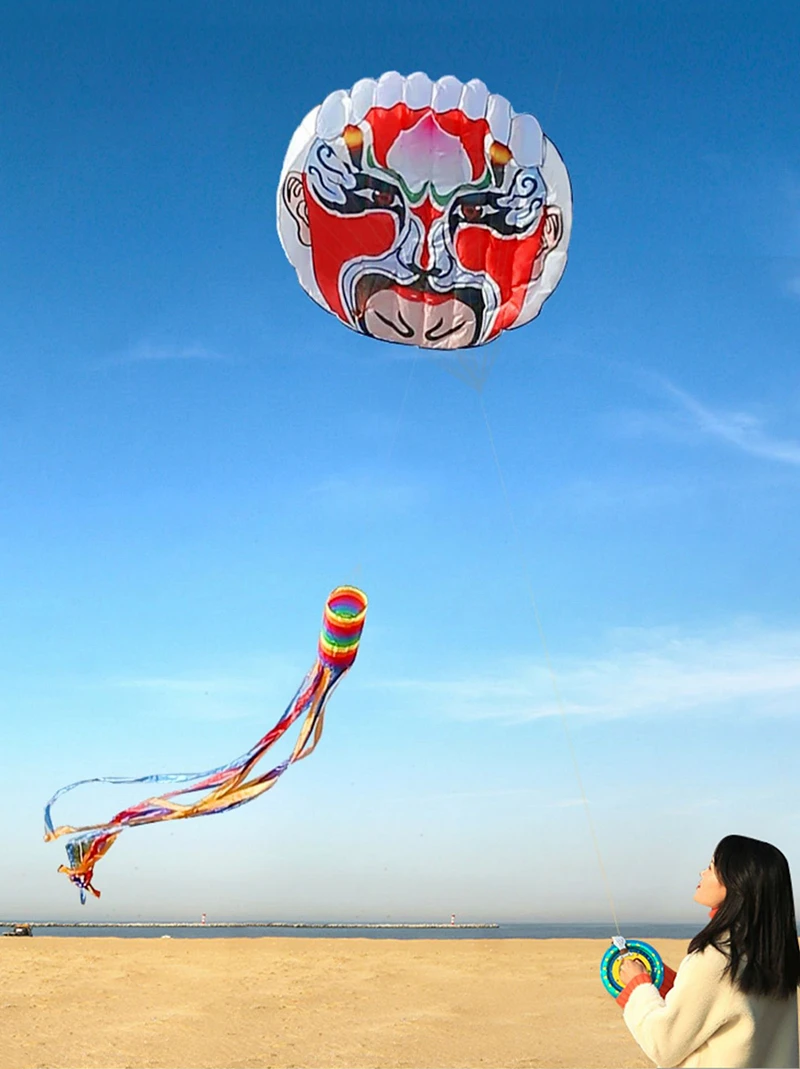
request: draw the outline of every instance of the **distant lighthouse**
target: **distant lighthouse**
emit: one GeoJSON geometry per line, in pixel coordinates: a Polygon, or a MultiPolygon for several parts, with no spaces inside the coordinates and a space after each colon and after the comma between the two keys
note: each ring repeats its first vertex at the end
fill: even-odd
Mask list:
{"type": "Polygon", "coordinates": [[[453,913],[450,918],[450,923],[451,925],[455,925],[456,917],[455,919],[455,914],[453,913]]]}
{"type": "Polygon", "coordinates": [[[201,915],[201,924],[204,925],[206,924],[206,916],[207,916],[205,912],[204,911],[201,915]]]}

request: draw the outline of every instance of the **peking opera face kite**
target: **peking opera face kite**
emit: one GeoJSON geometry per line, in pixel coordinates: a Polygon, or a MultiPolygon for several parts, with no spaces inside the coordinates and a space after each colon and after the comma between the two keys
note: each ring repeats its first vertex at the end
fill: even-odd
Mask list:
{"type": "Polygon", "coordinates": [[[567,170],[557,150],[532,115],[515,113],[506,99],[490,93],[482,82],[445,77],[434,83],[423,72],[404,77],[392,71],[375,80],[365,78],[348,91],[336,91],[308,115],[293,136],[282,169],[278,193],[278,230],[283,247],[306,293],[350,328],[376,339],[430,349],[457,350],[481,346],[535,318],[565,271],[571,224],[571,190],[567,170]]]}

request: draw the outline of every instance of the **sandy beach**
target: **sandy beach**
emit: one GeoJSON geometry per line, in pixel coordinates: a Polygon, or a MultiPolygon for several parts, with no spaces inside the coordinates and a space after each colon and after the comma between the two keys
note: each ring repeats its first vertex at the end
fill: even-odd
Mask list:
{"type": "MultiPolygon", "coordinates": [[[[36,935],[33,939],[1,938],[0,1065],[4,1069],[131,1067],[138,1069],[244,1069],[248,1067],[431,1067],[644,1067],[650,1065],[625,1028],[621,1012],[599,983],[598,966],[607,942],[595,940],[425,940],[258,938],[193,939],[61,938],[36,935]]],[[[649,940],[676,967],[685,953],[686,940],[649,940]]]]}

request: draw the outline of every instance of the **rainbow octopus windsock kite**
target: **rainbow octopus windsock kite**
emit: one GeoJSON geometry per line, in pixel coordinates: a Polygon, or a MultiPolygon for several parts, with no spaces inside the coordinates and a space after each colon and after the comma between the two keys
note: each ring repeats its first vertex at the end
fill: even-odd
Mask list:
{"type": "Polygon", "coordinates": [[[310,755],[321,737],[327,701],[338,682],[354,663],[358,650],[367,609],[367,598],[360,589],[343,585],[332,592],[326,602],[316,661],[280,720],[247,753],[225,766],[202,773],[155,774],[136,778],[104,777],[78,781],[58,790],[45,807],[45,842],[51,841],[64,835],[75,836],[66,843],[69,864],[59,867],[80,890],[81,902],[85,902],[87,889],[97,898],[101,894],[92,884],[94,867],[110,848],[122,830],[127,827],[225,812],[248,803],[272,787],[291,764],[310,755]],[[81,827],[53,826],[50,810],[60,796],[83,784],[100,782],[119,784],[168,782],[187,785],[143,801],[118,813],[109,822],[81,827]],[[291,755],[264,774],[248,778],[264,755],[303,714],[305,718],[291,755]],[[178,797],[204,792],[196,801],[178,802],[178,797]]]}

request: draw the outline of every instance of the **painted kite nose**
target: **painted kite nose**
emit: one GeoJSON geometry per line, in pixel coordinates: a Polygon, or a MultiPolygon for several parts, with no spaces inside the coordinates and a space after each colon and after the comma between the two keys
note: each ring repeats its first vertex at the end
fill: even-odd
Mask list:
{"type": "Polygon", "coordinates": [[[430,197],[426,197],[420,204],[411,208],[412,214],[418,218],[422,224],[424,232],[419,255],[419,264],[423,271],[428,271],[430,264],[430,258],[429,238],[431,228],[434,222],[442,217],[444,213],[433,204],[430,197]]]}

